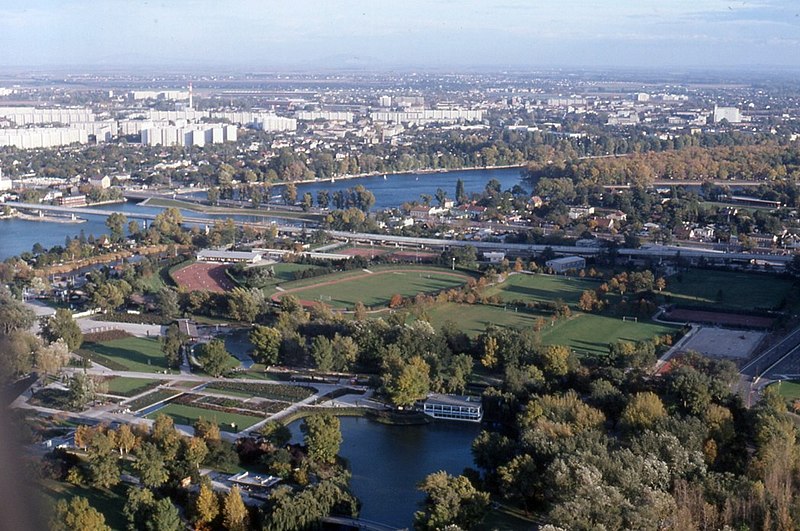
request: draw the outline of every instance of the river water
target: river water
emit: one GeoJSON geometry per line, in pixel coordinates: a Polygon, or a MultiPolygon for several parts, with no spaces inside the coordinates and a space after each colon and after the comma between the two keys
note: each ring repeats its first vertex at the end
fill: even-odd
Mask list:
{"type": "MultiPolygon", "coordinates": [[[[341,417],[340,421],[343,440],[339,454],[348,460],[352,474],[351,490],[362,501],[361,518],[393,526],[411,528],[414,512],[419,509],[424,496],[415,486],[429,474],[443,469],[453,475],[461,474],[465,468],[473,466],[471,443],[480,431],[479,425],[465,422],[440,422],[417,426],[391,426],[356,417],[341,417]]],[[[293,435],[293,442],[302,442],[301,421],[297,421],[289,425],[293,435]]]]}
{"type": "MultiPolygon", "coordinates": [[[[395,207],[405,202],[419,200],[421,194],[434,195],[438,187],[444,189],[450,199],[455,197],[456,182],[460,179],[464,182],[466,193],[481,192],[489,180],[494,179],[499,181],[503,190],[509,189],[518,184],[525,186],[518,168],[505,169],[463,170],[439,173],[405,174],[367,177],[354,179],[340,180],[333,183],[326,181],[298,185],[298,196],[310,191],[316,200],[318,190],[326,190],[332,193],[338,190],[345,190],[360,184],[372,191],[376,198],[375,209],[395,207]]],[[[108,234],[103,216],[83,215],[86,223],[74,224],[18,220],[0,220],[0,261],[29,250],[37,242],[48,248],[57,245],[64,245],[65,237],[76,237],[82,230],[86,236],[108,234]]],[[[157,214],[162,208],[142,206],[132,203],[120,203],[92,208],[125,213],[130,216],[138,213],[157,214]]],[[[223,216],[205,216],[206,217],[231,218],[250,221],[269,219],[251,216],[223,216]]],[[[185,216],[200,216],[189,211],[183,211],[185,216]]]]}

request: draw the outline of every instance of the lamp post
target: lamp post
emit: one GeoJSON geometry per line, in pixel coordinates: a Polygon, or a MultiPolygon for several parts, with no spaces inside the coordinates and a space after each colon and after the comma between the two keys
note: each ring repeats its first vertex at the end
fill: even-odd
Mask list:
{"type": "Polygon", "coordinates": [[[453,272],[455,268],[455,264],[456,258],[455,257],[452,257],[452,268],[453,272]]]}

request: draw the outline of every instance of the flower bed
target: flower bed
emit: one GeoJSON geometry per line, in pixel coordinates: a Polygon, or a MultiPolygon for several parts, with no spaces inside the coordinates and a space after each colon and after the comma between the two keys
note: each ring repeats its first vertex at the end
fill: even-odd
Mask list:
{"type": "Polygon", "coordinates": [[[306,387],[281,384],[269,384],[238,382],[214,382],[209,384],[206,388],[210,390],[217,390],[234,394],[241,396],[251,396],[274,400],[281,400],[293,402],[297,402],[307,398],[316,393],[316,389],[306,387]]]}

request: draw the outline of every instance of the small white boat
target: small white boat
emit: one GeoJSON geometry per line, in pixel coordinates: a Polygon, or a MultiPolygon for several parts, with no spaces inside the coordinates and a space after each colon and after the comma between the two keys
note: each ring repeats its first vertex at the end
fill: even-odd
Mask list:
{"type": "Polygon", "coordinates": [[[387,176],[385,173],[383,176],[383,180],[387,180],[387,176]]]}

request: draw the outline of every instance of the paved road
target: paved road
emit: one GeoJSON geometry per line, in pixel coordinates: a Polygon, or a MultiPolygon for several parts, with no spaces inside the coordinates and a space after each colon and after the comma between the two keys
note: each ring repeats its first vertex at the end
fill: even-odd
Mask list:
{"type": "Polygon", "coordinates": [[[741,367],[740,371],[743,376],[754,378],[765,378],[769,379],[794,368],[794,372],[799,372],[800,362],[800,327],[793,330],[782,339],[741,367]]]}

